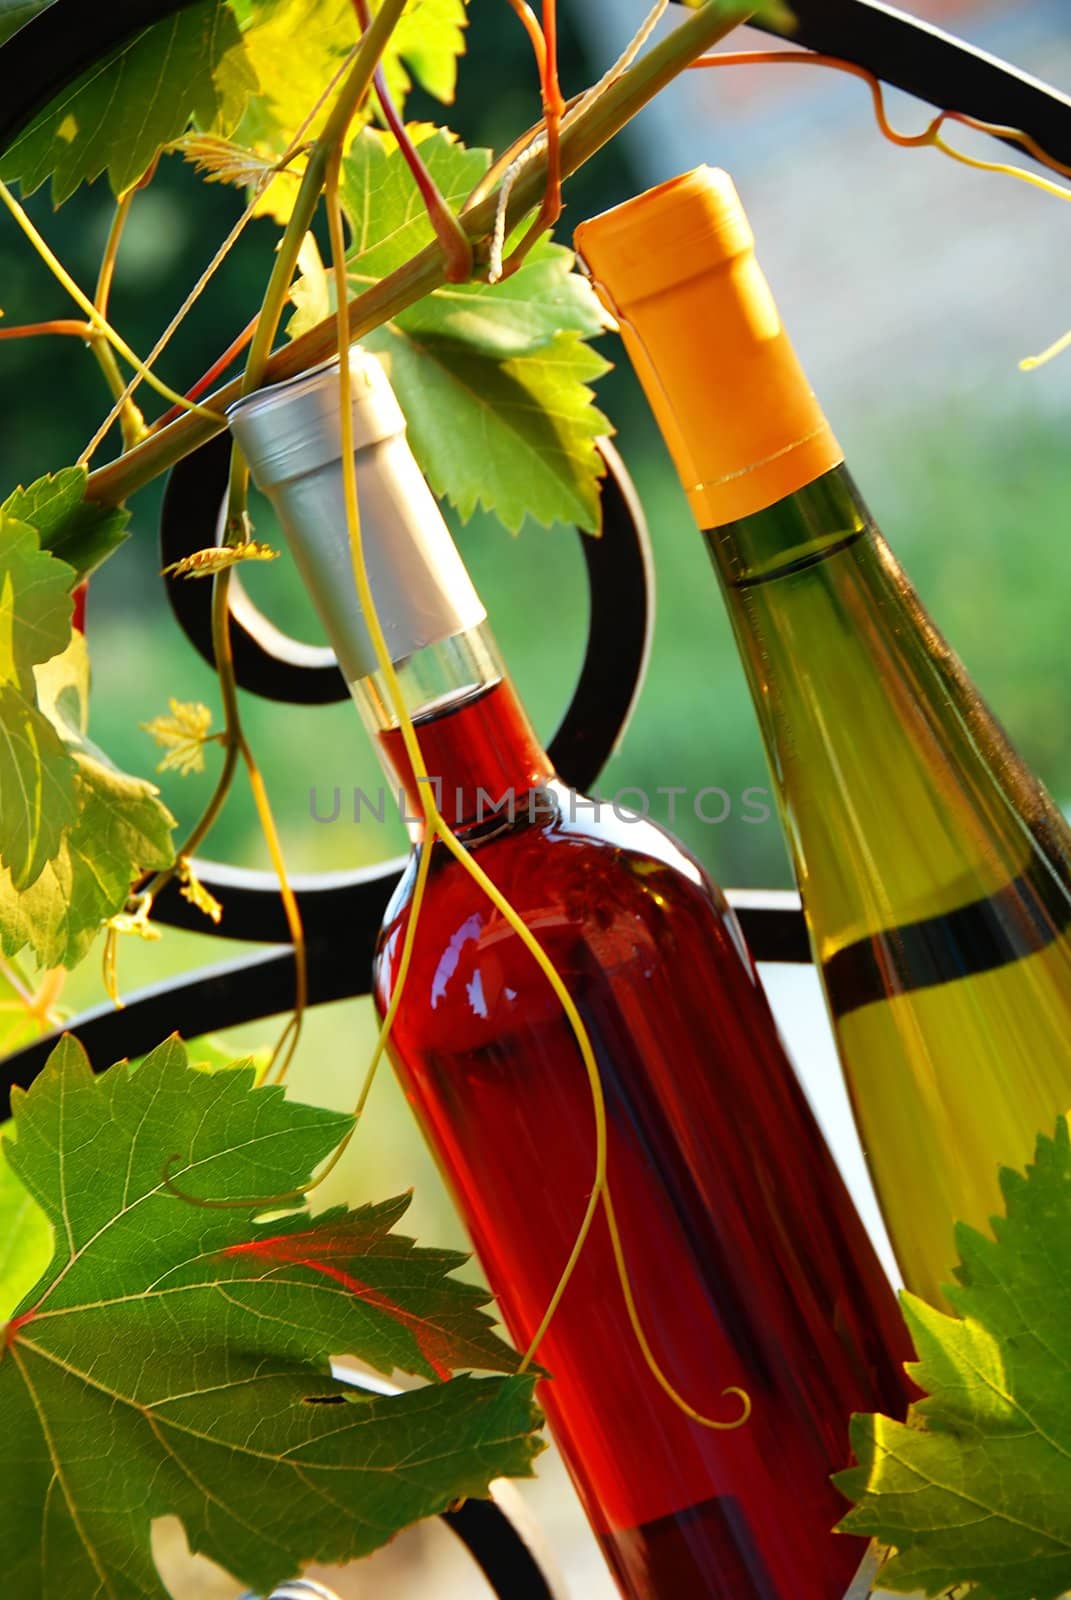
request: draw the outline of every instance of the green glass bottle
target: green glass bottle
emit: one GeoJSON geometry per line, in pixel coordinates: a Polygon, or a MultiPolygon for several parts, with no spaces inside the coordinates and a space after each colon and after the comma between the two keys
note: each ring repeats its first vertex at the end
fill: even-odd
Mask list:
{"type": "Polygon", "coordinates": [[[702,168],[581,226],[576,243],[620,329],[669,443],[718,573],[756,706],[853,1108],[887,1226],[908,1287],[937,1305],[957,1260],[952,1227],[959,1218],[982,1228],[1000,1207],[998,1168],[1030,1160],[1037,1134],[1071,1106],[1071,833],[1041,786],[1026,769],[931,620],[866,510],[781,326],[736,191],[725,174],[702,168]]]}

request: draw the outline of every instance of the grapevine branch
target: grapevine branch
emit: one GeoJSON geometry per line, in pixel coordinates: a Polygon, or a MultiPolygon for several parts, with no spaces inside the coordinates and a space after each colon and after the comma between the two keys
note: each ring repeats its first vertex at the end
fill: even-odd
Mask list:
{"type": "MultiPolygon", "coordinates": [[[[739,0],[708,0],[707,4],[604,87],[562,131],[561,164],[563,178],[572,174],[609,141],[690,61],[727,34],[755,8],[739,0]]],[[[117,504],[217,433],[223,423],[188,413],[153,434],[123,456],[90,474],[87,497],[102,504],[117,504]]],[[[437,240],[350,302],[347,308],[350,339],[358,339],[445,283],[445,264],[437,240]]],[[[329,317],[270,357],[263,368],[263,380],[273,382],[292,377],[330,356],[335,346],[334,317],[329,317]]],[[[507,224],[513,225],[542,201],[546,171],[545,156],[537,156],[515,183],[507,209],[507,224]]],[[[477,255],[491,234],[498,203],[493,193],[465,203],[460,219],[477,255]]],[[[242,385],[234,380],[211,395],[212,409],[221,411],[239,397],[242,385]]]]}

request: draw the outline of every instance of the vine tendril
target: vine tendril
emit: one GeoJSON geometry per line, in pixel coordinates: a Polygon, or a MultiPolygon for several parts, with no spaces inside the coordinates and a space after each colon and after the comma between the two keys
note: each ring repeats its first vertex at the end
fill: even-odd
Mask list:
{"type": "MultiPolygon", "coordinates": [[[[1061,199],[1071,201],[1071,189],[1048,178],[1007,162],[986,160],[957,149],[940,135],[945,122],[953,121],[974,131],[1005,141],[1017,142],[1034,160],[1071,179],[1071,168],[1046,152],[1029,133],[1008,126],[989,123],[957,110],[940,110],[918,134],[901,133],[889,121],[884,102],[883,84],[871,71],[853,62],[815,52],[792,50],[718,52],[700,56],[688,64],[687,70],[739,65],[815,65],[844,72],[860,79],[870,87],[878,129],[889,142],[903,149],[934,148],[956,162],[972,169],[1011,177],[1061,199]]],[[[1039,354],[1021,359],[1019,366],[1022,371],[1036,370],[1071,346],[1071,330],[1039,354]]]]}
{"type": "Polygon", "coordinates": [[[190,402],[158,378],[121,337],[76,282],[51,249],[22,206],[4,183],[0,180],[0,199],[48,269],[85,314],[93,327],[112,347],[156,391],[174,403],[215,423],[224,421],[216,411],[190,402]]]}

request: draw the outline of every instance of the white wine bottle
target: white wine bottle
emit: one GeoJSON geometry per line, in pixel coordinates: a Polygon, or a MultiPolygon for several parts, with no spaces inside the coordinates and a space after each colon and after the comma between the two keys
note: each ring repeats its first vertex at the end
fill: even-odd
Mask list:
{"type": "Polygon", "coordinates": [[[754,252],[754,238],[730,177],[703,166],[580,226],[576,245],[620,331],[665,436],[720,579],[760,722],[852,1104],[888,1229],[908,1287],[937,1305],[957,1259],[952,1228],[960,1218],[982,1228],[999,1206],[998,1167],[1021,1166],[1071,1102],[1071,840],[1061,815],[1017,756],[928,615],[875,525],[843,464],[841,451],[793,352],[754,252]]]}

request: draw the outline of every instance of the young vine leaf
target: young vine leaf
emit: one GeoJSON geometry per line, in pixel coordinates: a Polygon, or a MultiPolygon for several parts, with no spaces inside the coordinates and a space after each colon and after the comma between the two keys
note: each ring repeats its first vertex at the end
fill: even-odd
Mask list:
{"type": "MultiPolygon", "coordinates": [[[[176,824],[152,784],[117,770],[87,738],[88,660],[84,639],[74,634],[63,651],[32,669],[37,701],[22,700],[51,731],[68,761],[73,813],[64,810],[62,823],[57,826],[58,803],[54,793],[47,798],[47,818],[51,831],[59,834],[58,847],[30,883],[21,889],[11,870],[0,871],[0,952],[12,957],[28,946],[42,966],[73,966],[85,955],[103,921],[122,911],[133,881],[143,872],[169,866],[174,854],[170,836],[176,824]]],[[[9,819],[6,802],[2,813],[5,832],[9,819]]]]}
{"type": "MultiPolygon", "coordinates": [[[[459,58],[465,51],[466,0],[411,0],[401,18],[383,62],[387,84],[396,106],[401,110],[414,80],[441,103],[452,104],[456,92],[459,58]]],[[[372,0],[370,10],[378,11],[381,0],[372,0]]]]}
{"type": "Polygon", "coordinates": [[[258,1204],[197,1205],[300,1188],[350,1127],[350,1117],[288,1101],[279,1086],[255,1087],[249,1066],[211,1073],[191,1071],[179,1040],[165,1042],[135,1067],[123,1062],[95,1078],[80,1047],[68,1036],[27,1095],[15,1096],[15,1138],[5,1141],[11,1171],[47,1216],[56,1242],[51,1262],[9,1318],[0,1349],[0,1526],[12,1592],[31,1600],[108,1594],[116,1600],[167,1600],[150,1551],[150,1519],[170,1513],[182,1519],[189,1544],[264,1594],[308,1560],[343,1561],[370,1551],[410,1522],[441,1511],[459,1496],[483,1495],[496,1475],[526,1475],[539,1448],[531,1376],[449,1377],[461,1368],[511,1373],[519,1358],[493,1334],[482,1292],[452,1277],[463,1256],[420,1248],[393,1232],[409,1198],[311,1216],[303,1210],[257,1225],[258,1204]],[[359,1392],[331,1377],[330,1355],[352,1355],[384,1373],[397,1368],[436,1381],[391,1398],[359,1392]]]}
{"type": "Polygon", "coordinates": [[[184,776],[205,771],[204,745],[211,732],[212,711],[200,702],[181,702],[172,697],[169,701],[170,714],[157,716],[141,726],[165,752],[155,769],[159,772],[174,769],[184,776]]]}
{"type": "Polygon", "coordinates": [[[202,0],[134,34],[103,60],[93,65],[46,107],[0,157],[0,178],[20,181],[24,193],[30,193],[51,177],[53,202],[61,205],[79,186],[105,171],[117,196],[144,176],[160,149],[183,133],[193,116],[201,126],[231,132],[258,82],[246,55],[235,17],[226,0],[202,0]]]}
{"type": "Polygon", "coordinates": [[[223,906],[201,881],[190,858],[183,856],[179,863],[179,872],[180,894],[214,924],[218,925],[222,918],[223,906]]]}
{"type": "Polygon", "coordinates": [[[954,1584],[971,1584],[975,1600],[1055,1600],[1071,1589],[1071,1408],[1071,1147],[1066,1120],[1060,1118],[1054,1139],[1039,1136],[1034,1163],[1024,1176],[1008,1169],[1000,1175],[1007,1216],[993,1219],[994,1240],[962,1224],[957,1231],[960,1284],[946,1291],[959,1317],[945,1315],[906,1293],[901,1300],[920,1360],[907,1370],[929,1397],[913,1406],[906,1425],[878,1415],[854,1418],[851,1443],[860,1465],[838,1476],[839,1488],[857,1504],[841,1525],[844,1531],[872,1535],[897,1551],[881,1574],[882,1589],[938,1595],[954,1584]]]}
{"type": "MultiPolygon", "coordinates": [[[[542,240],[514,276],[498,286],[477,283],[446,286],[421,300],[361,341],[383,360],[407,418],[411,444],[434,490],[452,501],[466,520],[480,503],[516,532],[528,513],[545,525],[558,520],[596,527],[600,462],[593,440],[611,427],[594,404],[590,384],[607,370],[607,363],[582,341],[605,330],[605,316],[586,280],[574,271],[571,251],[542,240]]],[[[353,239],[346,270],[356,294],[409,259],[434,236],[408,167],[392,139],[366,128],[344,160],[342,196],[353,239]]],[[[488,167],[489,151],[467,148],[442,129],[420,129],[419,152],[448,204],[458,207],[488,167]]],[[[301,279],[293,290],[297,311],[287,330],[293,337],[310,327],[321,309],[321,283],[301,279]]]]}

